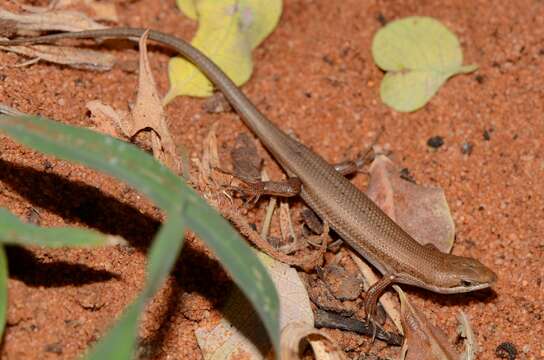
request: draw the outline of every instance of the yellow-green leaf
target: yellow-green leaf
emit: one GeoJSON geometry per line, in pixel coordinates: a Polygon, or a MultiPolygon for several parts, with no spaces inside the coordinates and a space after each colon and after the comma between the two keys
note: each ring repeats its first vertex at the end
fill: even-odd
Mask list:
{"type": "MultiPolygon", "coordinates": [[[[276,26],[281,12],[281,0],[202,0],[193,2],[195,12],[199,17],[199,27],[195,36],[191,43],[206,54],[213,61],[239,86],[250,78],[253,66],[251,56],[251,50],[257,46],[276,26]]],[[[165,104],[178,95],[185,95],[205,97],[212,94],[213,86],[208,80],[194,65],[182,58],[177,57],[170,60],[169,67],[170,89],[164,100],[165,104]]],[[[189,2],[179,0],[178,5],[183,2],[183,11],[191,12],[189,2]]]]}
{"type": "Polygon", "coordinates": [[[176,3],[178,7],[186,16],[194,20],[196,20],[198,15],[197,14],[195,3],[196,0],[177,0],[176,3]]]}
{"type": "Polygon", "coordinates": [[[427,17],[409,17],[390,23],[376,33],[372,45],[372,54],[375,62],[379,67],[387,72],[381,84],[380,94],[383,102],[398,111],[407,112],[416,110],[425,105],[447,79],[455,74],[471,72],[478,68],[474,65],[462,66],[463,57],[459,41],[453,33],[437,20],[427,17]]]}
{"type": "Polygon", "coordinates": [[[277,26],[282,10],[282,0],[243,0],[239,2],[242,4],[240,19],[242,30],[248,38],[251,49],[255,49],[273,30],[277,26]]]}

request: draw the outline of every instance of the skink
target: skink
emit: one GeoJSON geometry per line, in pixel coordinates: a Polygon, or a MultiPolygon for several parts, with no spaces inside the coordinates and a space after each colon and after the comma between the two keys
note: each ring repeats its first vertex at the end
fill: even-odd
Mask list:
{"type": "MultiPolygon", "coordinates": [[[[237,86],[229,79],[227,75],[202,53],[183,40],[157,31],[148,31],[149,38],[177,52],[197,66],[226,97],[239,114],[247,126],[251,129],[290,177],[296,177],[302,182],[301,195],[304,201],[354,249],[384,275],[384,282],[377,288],[376,297],[389,284],[393,282],[411,285],[423,288],[439,293],[464,293],[489,287],[497,280],[495,273],[476,259],[443,253],[431,246],[422,246],[400,227],[364,194],[320,156],[282,131],[259,111],[237,86]]],[[[63,33],[32,38],[25,38],[8,41],[0,41],[0,45],[14,45],[51,42],[62,39],[73,38],[137,38],[144,34],[145,29],[127,28],[114,28],[79,32],[63,33]]]]}

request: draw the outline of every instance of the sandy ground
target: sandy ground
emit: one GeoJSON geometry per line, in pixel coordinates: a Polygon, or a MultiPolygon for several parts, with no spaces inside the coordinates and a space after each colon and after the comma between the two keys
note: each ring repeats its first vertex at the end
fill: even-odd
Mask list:
{"type": "MultiPolygon", "coordinates": [[[[541,233],[544,228],[544,92],[544,3],[540,1],[366,1],[286,0],[278,29],[254,52],[255,70],[252,79],[243,89],[256,104],[285,130],[292,130],[301,140],[332,163],[352,158],[367,146],[380,126],[386,129],[378,143],[389,146],[397,162],[408,168],[419,183],[444,187],[457,227],[457,238],[453,253],[476,257],[497,271],[500,280],[491,291],[445,297],[409,288],[410,295],[432,321],[454,338],[457,313],[462,310],[469,314],[481,349],[480,359],[496,359],[495,348],[505,340],[514,343],[520,359],[543,359],[544,242],[541,233]],[[398,114],[380,103],[379,86],[383,73],[374,65],[370,53],[371,38],[384,22],[411,15],[427,15],[439,19],[460,37],[466,64],[479,64],[477,73],[452,78],[423,110],[410,114],[398,114]],[[445,144],[435,151],[427,146],[428,138],[442,136],[445,144]],[[460,151],[465,142],[474,145],[471,155],[460,151]]],[[[134,248],[89,250],[8,248],[10,270],[8,324],[1,353],[3,359],[71,359],[101,335],[108,325],[136,295],[144,279],[145,251],[162,218],[157,210],[131,188],[95,172],[30,151],[2,136],[0,143],[0,205],[25,219],[37,210],[41,226],[80,225],[124,236],[134,248]]],[[[201,357],[193,332],[196,327],[214,320],[230,285],[227,276],[200,240],[190,236],[173,275],[149,308],[140,332],[144,352],[155,359],[193,359],[201,357]]],[[[97,99],[123,110],[134,98],[138,74],[117,69],[103,74],[41,63],[22,68],[10,67],[23,59],[13,54],[0,53],[0,102],[29,113],[40,114],[66,123],[87,127],[92,125],[84,103],[97,99]]],[[[170,128],[178,145],[187,149],[192,157],[200,157],[202,141],[212,124],[217,122],[220,145],[228,148],[237,134],[246,130],[234,114],[210,115],[201,110],[202,100],[178,98],[167,107],[170,128]]],[[[122,25],[153,27],[187,39],[195,32],[195,23],[180,15],[173,0],[165,1],[117,1],[122,25]]],[[[167,63],[169,54],[151,46],[151,63],[161,92],[168,90],[167,63]]],[[[350,343],[348,357],[355,358],[366,347],[366,339],[333,331],[341,343],[350,343]]],[[[110,51],[128,64],[137,62],[136,48],[115,47],[110,51]]],[[[265,164],[277,179],[281,174],[269,157],[265,164]]],[[[362,189],[368,179],[361,173],[353,180],[362,189]]],[[[399,349],[390,349],[388,355],[395,356],[399,349]]]]}

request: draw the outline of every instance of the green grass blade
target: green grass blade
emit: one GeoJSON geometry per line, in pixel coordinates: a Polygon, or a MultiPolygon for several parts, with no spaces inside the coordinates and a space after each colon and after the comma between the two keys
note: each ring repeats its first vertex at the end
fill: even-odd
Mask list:
{"type": "Polygon", "coordinates": [[[134,359],[134,353],[136,342],[139,316],[142,310],[143,304],[142,298],[138,297],[138,299],[125,310],[121,317],[107,333],[92,349],[85,359],[90,360],[101,360],[105,359],[128,360],[134,359]]]}
{"type": "Polygon", "coordinates": [[[2,339],[5,328],[6,319],[7,313],[8,291],[7,285],[8,279],[8,267],[7,260],[5,252],[3,245],[0,245],[0,340],[2,339]]]}
{"type": "Polygon", "coordinates": [[[148,196],[163,209],[172,209],[183,200],[186,225],[197,233],[211,248],[237,284],[255,307],[269,333],[277,353],[279,353],[279,303],[275,288],[265,268],[255,256],[250,248],[228,222],[224,219],[179,178],[159,163],[148,154],[134,146],[108,136],[89,130],[66,125],[50,120],[33,116],[18,117],[12,116],[0,116],[0,129],[18,141],[42,152],[52,154],[60,158],[81,163],[114,176],[129,183],[148,196]]]}
{"type": "Polygon", "coordinates": [[[117,237],[86,229],[62,227],[62,228],[57,227],[45,228],[23,222],[17,217],[5,209],[0,208],[0,243],[8,244],[27,245],[36,245],[50,247],[59,247],[68,246],[72,247],[79,246],[99,246],[116,244],[120,242],[117,237]]]}
{"type": "Polygon", "coordinates": [[[147,270],[147,284],[143,296],[147,299],[153,296],[162,284],[173,267],[178,257],[184,242],[185,216],[183,203],[180,201],[175,207],[168,210],[168,220],[162,226],[159,232],[155,238],[152,246],[149,252],[149,256],[147,270]]]}
{"type": "Polygon", "coordinates": [[[130,305],[119,320],[91,351],[87,359],[92,360],[110,359],[129,360],[134,359],[134,351],[136,342],[138,321],[146,303],[164,282],[180,253],[184,240],[184,225],[182,205],[168,211],[169,219],[160,229],[152,244],[149,254],[147,269],[148,277],[143,291],[134,303],[130,305]]]}
{"type": "MultiPolygon", "coordinates": [[[[184,188],[179,186],[180,182],[179,178],[155,160],[151,156],[132,145],[109,136],[85,129],[70,126],[51,120],[34,116],[0,116],[0,128],[23,144],[45,153],[51,154],[63,159],[81,163],[109,174],[126,181],[148,196],[163,209],[169,208],[173,199],[179,199],[182,195],[184,188]]],[[[196,197],[196,195],[185,192],[184,197],[196,197]]]]}
{"type": "Polygon", "coordinates": [[[251,302],[265,325],[278,354],[279,354],[279,322],[275,321],[267,321],[267,319],[279,319],[279,304],[276,289],[264,267],[249,247],[243,242],[238,241],[239,235],[230,231],[230,227],[222,217],[209,216],[209,211],[201,207],[193,206],[187,208],[188,224],[191,229],[198,234],[215,253],[219,260],[226,268],[237,284],[251,302]]]}

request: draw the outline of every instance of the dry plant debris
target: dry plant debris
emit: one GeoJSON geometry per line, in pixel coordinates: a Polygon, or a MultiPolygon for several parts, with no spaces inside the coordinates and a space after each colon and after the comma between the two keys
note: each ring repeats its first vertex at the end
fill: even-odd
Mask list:
{"type": "Polygon", "coordinates": [[[83,13],[74,11],[58,10],[51,10],[43,9],[43,11],[38,11],[22,14],[13,13],[4,9],[0,8],[0,20],[11,23],[17,35],[24,35],[29,36],[36,35],[36,33],[50,31],[77,31],[99,29],[107,28],[107,27],[95,21],[83,13]]]}
{"type": "Polygon", "coordinates": [[[141,132],[149,131],[151,138],[151,148],[155,157],[177,174],[181,174],[181,161],[177,154],[176,146],[167,126],[165,113],[152,75],[147,54],[146,42],[147,38],[147,33],[139,40],[140,54],[140,67],[138,93],[135,106],[130,113],[115,110],[109,106],[96,101],[89,102],[87,105],[97,125],[97,129],[114,136],[133,139],[141,132]]]}
{"type": "Polygon", "coordinates": [[[114,2],[108,2],[92,0],[54,0],[49,4],[48,8],[53,9],[68,9],[72,7],[82,6],[91,10],[93,19],[101,21],[107,21],[116,23],[119,21],[119,17],[114,2]]]}
{"type": "Polygon", "coordinates": [[[22,66],[31,64],[41,60],[53,63],[69,66],[75,68],[98,71],[107,71],[112,69],[115,63],[115,58],[113,55],[98,51],[66,46],[33,45],[31,46],[0,46],[0,49],[33,58],[29,61],[15,66],[22,66]]]}
{"type": "MultiPolygon", "coordinates": [[[[5,37],[22,36],[32,36],[42,32],[55,31],[72,31],[89,30],[107,28],[81,12],[61,10],[51,7],[44,8],[32,7],[24,7],[31,12],[23,14],[17,14],[0,8],[0,18],[1,36],[5,37]]],[[[115,62],[115,57],[104,52],[68,46],[48,45],[30,45],[28,46],[0,46],[0,49],[26,56],[32,59],[20,65],[27,65],[41,60],[53,63],[65,65],[76,68],[98,71],[106,71],[111,70],[115,62]]]]}

